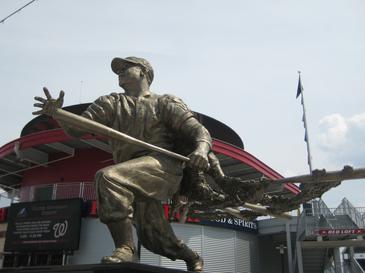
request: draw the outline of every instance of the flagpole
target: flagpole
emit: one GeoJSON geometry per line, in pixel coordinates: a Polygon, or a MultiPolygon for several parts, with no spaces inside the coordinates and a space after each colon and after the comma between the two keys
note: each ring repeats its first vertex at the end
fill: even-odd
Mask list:
{"type": "Polygon", "coordinates": [[[303,109],[303,120],[305,131],[305,139],[307,148],[307,152],[309,169],[310,173],[312,173],[312,159],[310,147],[309,136],[307,122],[305,105],[304,100],[304,94],[303,89],[304,91],[301,81],[301,71],[298,71],[299,77],[298,87],[297,94],[297,98],[299,94],[300,91],[301,97],[301,102],[303,109]]]}

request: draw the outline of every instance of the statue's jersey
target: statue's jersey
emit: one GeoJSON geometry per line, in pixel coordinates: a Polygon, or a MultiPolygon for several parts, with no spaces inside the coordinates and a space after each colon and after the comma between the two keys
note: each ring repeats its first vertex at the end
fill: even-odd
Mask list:
{"type": "MultiPolygon", "coordinates": [[[[174,137],[178,134],[185,133],[180,131],[182,124],[188,119],[194,116],[183,101],[171,95],[157,95],[152,93],[146,96],[138,97],[128,96],[124,94],[113,93],[99,98],[81,115],[98,122],[138,139],[168,150],[173,150],[174,144],[174,137]]],[[[114,162],[122,162],[150,153],[150,151],[145,148],[119,141],[111,140],[110,143],[113,153],[114,162]]],[[[208,133],[206,141],[211,141],[208,133]]]]}

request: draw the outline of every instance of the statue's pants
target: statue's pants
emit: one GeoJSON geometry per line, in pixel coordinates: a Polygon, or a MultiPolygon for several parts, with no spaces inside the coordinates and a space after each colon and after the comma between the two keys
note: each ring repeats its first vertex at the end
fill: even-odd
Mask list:
{"type": "Polygon", "coordinates": [[[166,218],[161,204],[161,200],[166,200],[172,196],[177,190],[182,177],[182,164],[178,161],[166,157],[161,155],[150,155],[141,157],[111,166],[105,168],[98,171],[95,178],[96,186],[99,218],[103,223],[107,224],[114,221],[119,221],[127,218],[131,218],[136,228],[138,237],[142,245],[147,249],[153,252],[167,257],[173,260],[180,259],[187,247],[181,241],[177,239],[169,223],[166,218]]]}

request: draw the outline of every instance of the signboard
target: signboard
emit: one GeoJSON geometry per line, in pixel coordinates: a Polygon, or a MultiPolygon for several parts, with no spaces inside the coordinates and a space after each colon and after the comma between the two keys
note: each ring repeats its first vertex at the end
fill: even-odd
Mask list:
{"type": "Polygon", "coordinates": [[[8,225],[4,249],[6,251],[32,251],[73,250],[77,250],[79,246],[79,241],[81,222],[82,199],[69,199],[65,200],[55,200],[35,202],[15,203],[10,206],[8,213],[8,225]]]}
{"type": "MultiPolygon", "coordinates": [[[[187,223],[194,223],[202,225],[210,226],[219,227],[238,230],[253,233],[258,233],[258,229],[257,222],[255,221],[249,221],[237,218],[234,218],[226,217],[216,220],[212,220],[202,219],[195,217],[188,217],[186,220],[187,223]]],[[[166,219],[172,220],[169,217],[171,209],[171,205],[165,204],[163,206],[166,219]]],[[[174,221],[179,221],[180,217],[180,213],[176,213],[174,216],[174,221]]]]}
{"type": "Polygon", "coordinates": [[[248,221],[243,219],[237,218],[231,218],[225,217],[227,218],[222,218],[218,220],[201,220],[201,224],[209,226],[213,226],[226,228],[253,233],[258,233],[258,229],[257,222],[255,221],[248,221]]]}
{"type": "Polygon", "coordinates": [[[319,235],[324,236],[335,236],[352,235],[356,235],[365,234],[365,229],[320,229],[319,231],[319,235]]]}

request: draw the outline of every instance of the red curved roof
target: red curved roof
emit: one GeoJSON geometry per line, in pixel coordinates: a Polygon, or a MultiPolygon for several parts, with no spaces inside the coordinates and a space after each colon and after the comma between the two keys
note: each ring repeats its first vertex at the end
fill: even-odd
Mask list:
{"type": "MultiPolygon", "coordinates": [[[[53,143],[61,143],[72,139],[61,129],[53,129],[55,130],[42,131],[25,136],[8,143],[0,148],[0,160],[13,153],[16,144],[19,150],[23,150],[41,145],[53,143]]],[[[259,160],[249,153],[241,149],[219,140],[215,139],[213,142],[213,151],[217,153],[222,154],[243,163],[269,178],[274,179],[282,178],[281,175],[259,160]]],[[[295,194],[301,191],[296,186],[288,183],[284,188],[295,194]]],[[[82,139],[96,139],[92,136],[88,135],[82,139]]]]}

